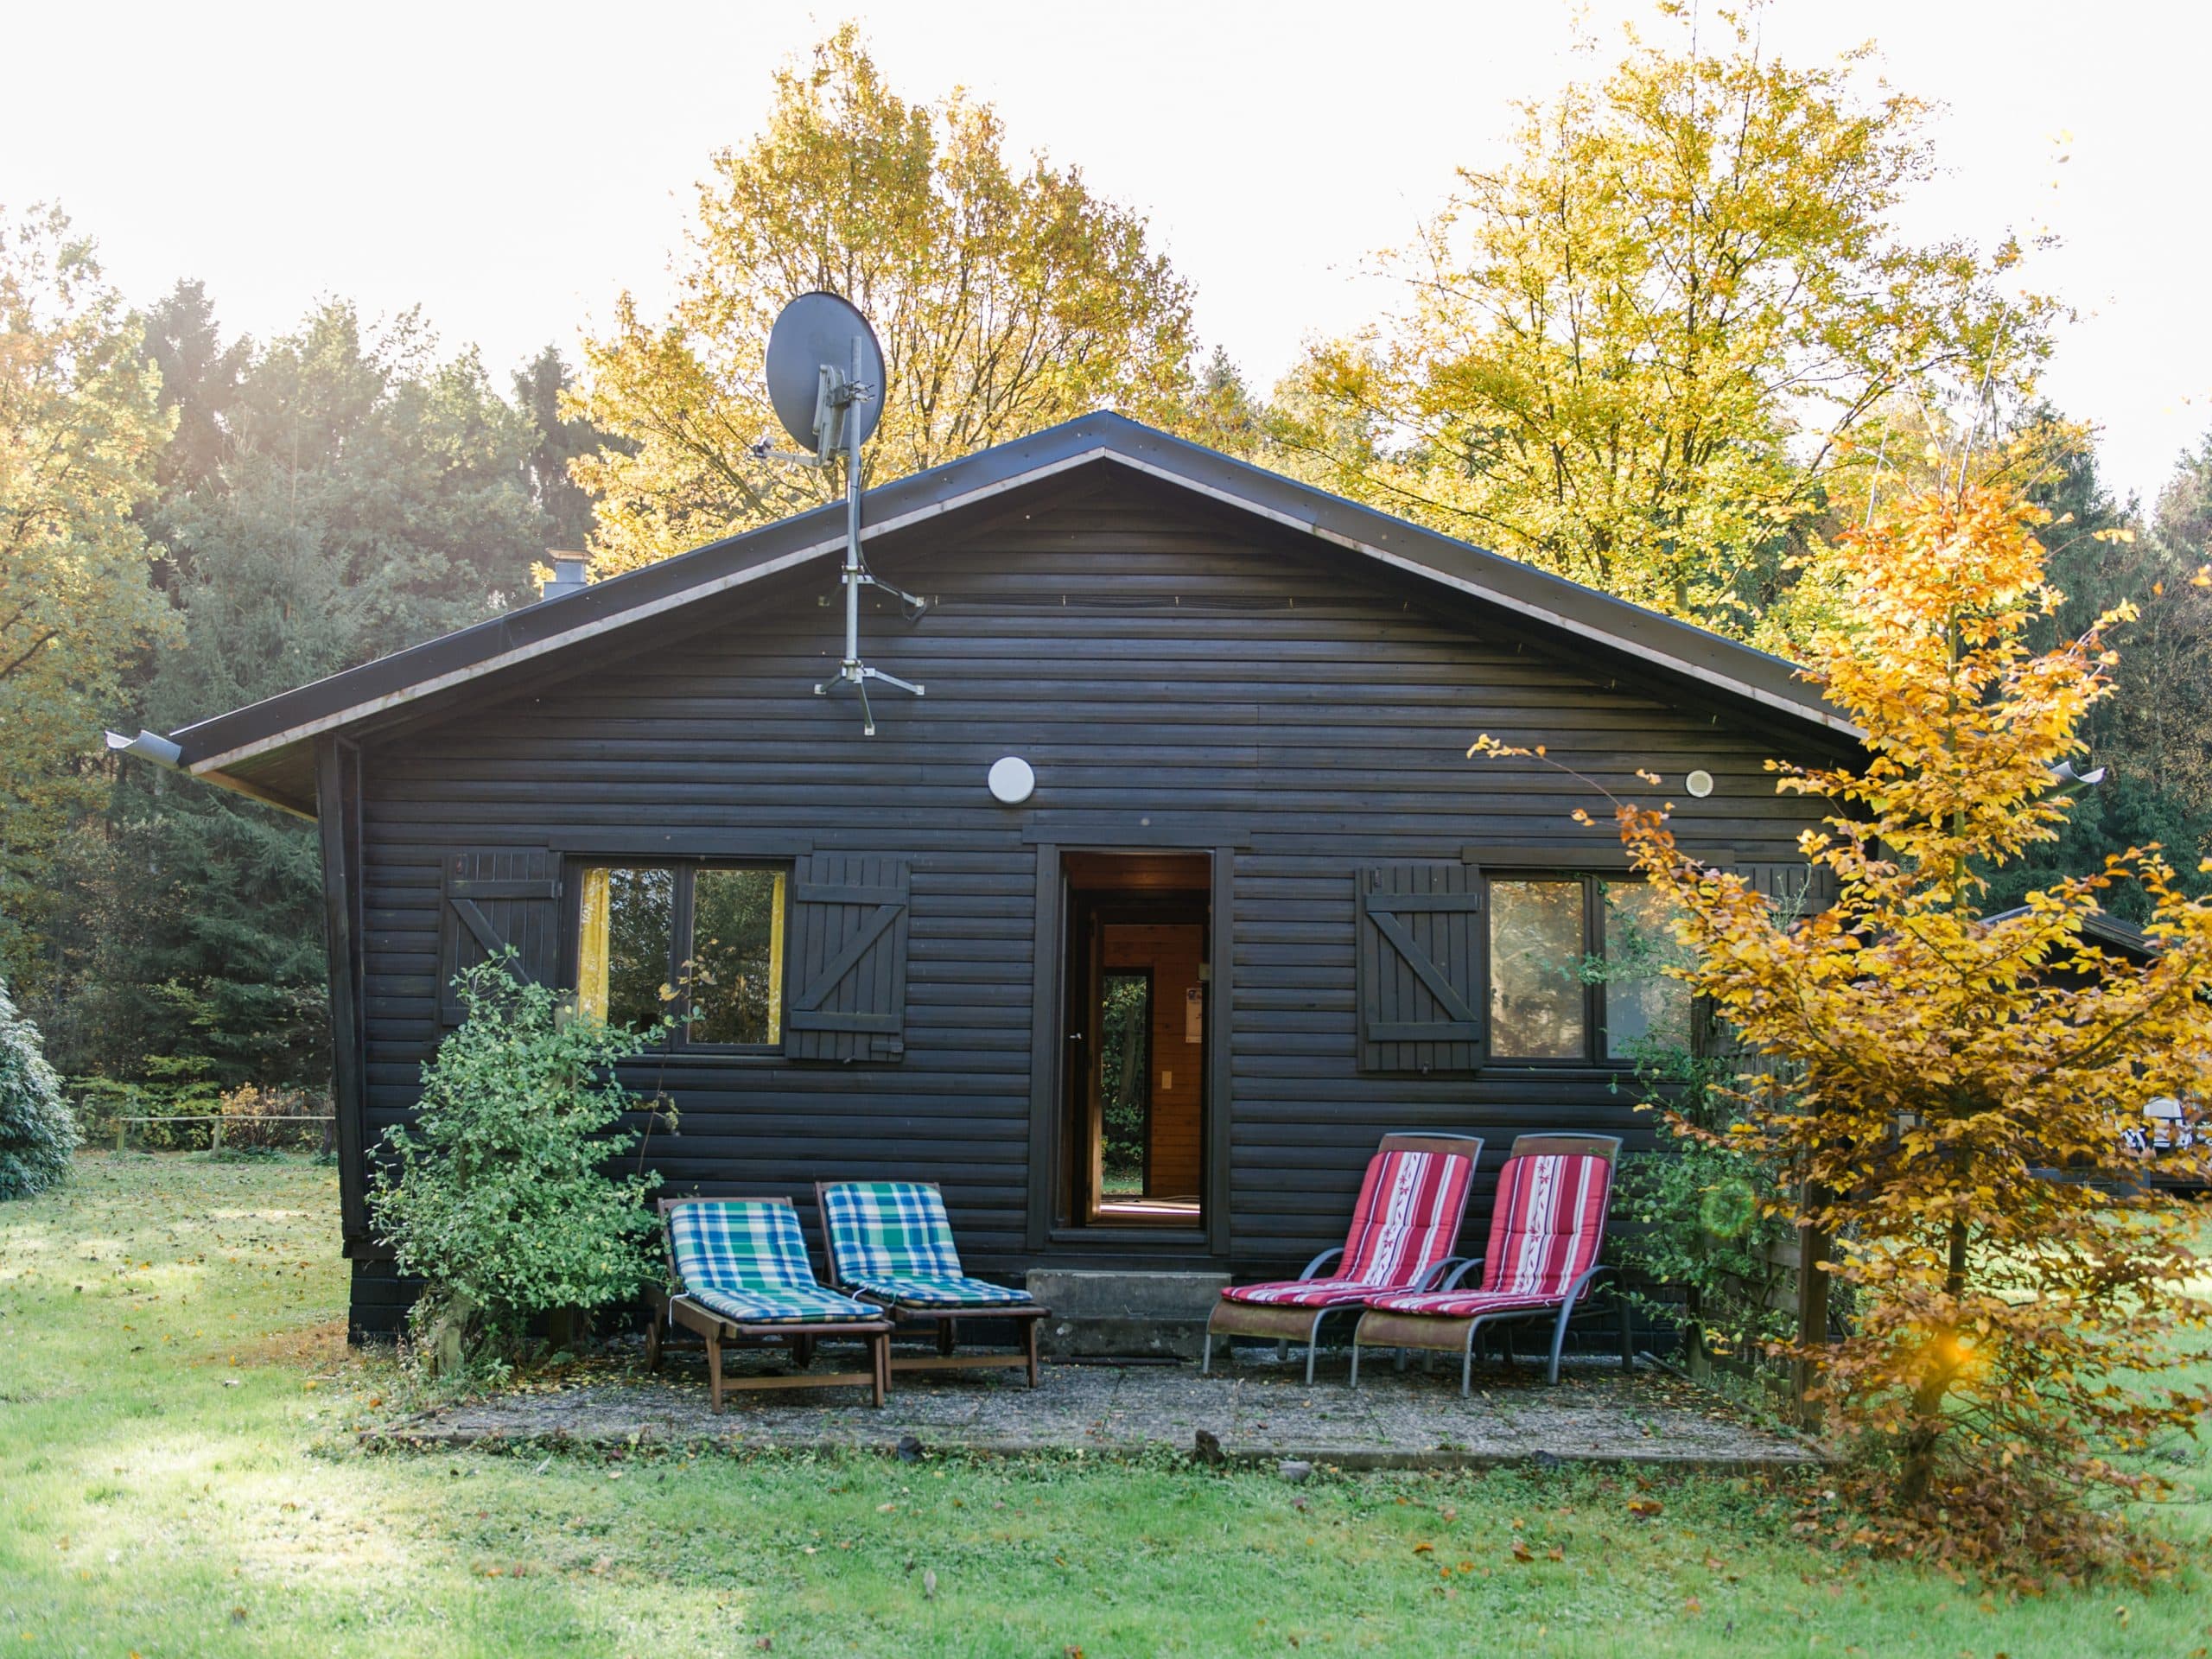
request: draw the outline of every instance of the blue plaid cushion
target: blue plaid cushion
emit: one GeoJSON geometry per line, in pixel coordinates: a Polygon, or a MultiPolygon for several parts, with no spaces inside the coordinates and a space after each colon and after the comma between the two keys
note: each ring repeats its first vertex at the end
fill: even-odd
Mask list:
{"type": "Polygon", "coordinates": [[[829,1240],[832,1273],[839,1283],[849,1285],[868,1279],[962,1279],[963,1271],[941,1197],[935,1188],[913,1182],[840,1183],[826,1188],[823,1201],[823,1228],[829,1240]]]}
{"type": "Polygon", "coordinates": [[[949,1275],[862,1277],[849,1282],[855,1293],[892,1305],[920,1307],[1005,1306],[1031,1305],[1032,1299],[1027,1292],[962,1274],[949,1275]]]}
{"type": "Polygon", "coordinates": [[[818,1287],[794,1288],[725,1288],[709,1287],[691,1288],[685,1293],[687,1299],[726,1319],[741,1324],[823,1323],[880,1319],[882,1310],[818,1287]]]}
{"type": "Polygon", "coordinates": [[[681,1285],[687,1289],[798,1289],[818,1291],[796,1212],[789,1205],[757,1200],[728,1199],[689,1201],[667,1211],[666,1222],[671,1250],[681,1285]]]}

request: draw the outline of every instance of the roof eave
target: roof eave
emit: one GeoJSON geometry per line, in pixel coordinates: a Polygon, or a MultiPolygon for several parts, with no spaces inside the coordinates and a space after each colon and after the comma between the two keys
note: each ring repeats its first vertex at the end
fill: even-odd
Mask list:
{"type": "MultiPolygon", "coordinates": [[[[1116,416],[1095,414],[867,492],[864,539],[882,537],[1083,466],[1109,461],[1366,556],[1855,742],[1864,732],[1820,700],[1788,663],[1719,636],[1116,416]]],[[[296,811],[300,809],[226,775],[226,769],[517,664],[835,553],[843,544],[842,510],[833,505],[796,516],[552,601],[539,603],[172,734],[191,772],[296,811]]]]}

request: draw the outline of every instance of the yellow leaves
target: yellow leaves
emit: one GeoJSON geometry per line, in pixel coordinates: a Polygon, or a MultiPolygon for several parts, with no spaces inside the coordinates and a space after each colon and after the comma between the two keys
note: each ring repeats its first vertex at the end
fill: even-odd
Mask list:
{"type": "Polygon", "coordinates": [[[764,432],[785,444],[761,379],[766,322],[806,274],[827,272],[871,315],[893,376],[866,465],[877,480],[914,473],[1103,406],[1167,427],[1190,419],[1232,448],[1246,414],[1232,386],[1202,395],[1188,367],[1196,352],[1188,286],[1154,244],[1142,217],[1094,194],[1077,170],[1012,159],[990,106],[957,99],[910,104],[887,86],[857,32],[848,25],[816,46],[811,66],[778,73],[765,131],[717,156],[704,184],[671,315],[651,321],[625,295],[607,332],[586,343],[587,387],[565,406],[635,444],[578,459],[577,481],[605,494],[594,540],[598,570],[621,571],[829,499],[840,487],[836,476],[754,461],[746,448],[764,432]]]}

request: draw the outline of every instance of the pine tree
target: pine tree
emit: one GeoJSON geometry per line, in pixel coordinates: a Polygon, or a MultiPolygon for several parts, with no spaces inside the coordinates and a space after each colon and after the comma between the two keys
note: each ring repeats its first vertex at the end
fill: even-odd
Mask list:
{"type": "Polygon", "coordinates": [[[28,1197],[65,1180],[78,1137],[75,1123],[62,1097],[58,1077],[43,1056],[39,1030],[19,1014],[4,982],[0,982],[0,1199],[28,1197]]]}
{"type": "MultiPolygon", "coordinates": [[[[296,333],[243,354],[221,344],[201,295],[187,284],[156,315],[166,335],[151,351],[194,452],[174,461],[156,512],[170,555],[167,575],[185,640],[155,660],[139,695],[142,723],[163,731],[271,696],[492,614],[526,590],[528,567],[545,547],[545,521],[526,483],[532,423],[496,394],[472,353],[445,359],[412,315],[372,339],[346,304],[325,304],[296,333]]],[[[79,838],[70,903],[83,918],[57,1005],[58,1052],[71,1071],[195,1077],[225,1084],[320,1082],[327,1073],[327,1034],[319,855],[313,829],[246,799],[131,766],[118,779],[109,814],[79,838]]]]}

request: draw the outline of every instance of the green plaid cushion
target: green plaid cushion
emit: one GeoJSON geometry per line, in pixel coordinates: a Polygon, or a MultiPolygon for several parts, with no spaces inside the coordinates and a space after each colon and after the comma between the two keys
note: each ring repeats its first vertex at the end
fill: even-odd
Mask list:
{"type": "Polygon", "coordinates": [[[863,1277],[848,1282],[855,1294],[895,1306],[937,1308],[1032,1306],[1032,1300],[1027,1292],[965,1275],[863,1277]]]}
{"type": "Polygon", "coordinates": [[[834,1275],[841,1284],[851,1285],[865,1279],[962,1279],[963,1270],[942,1199],[935,1188],[914,1182],[839,1183],[825,1189],[822,1214],[834,1275]]]}

